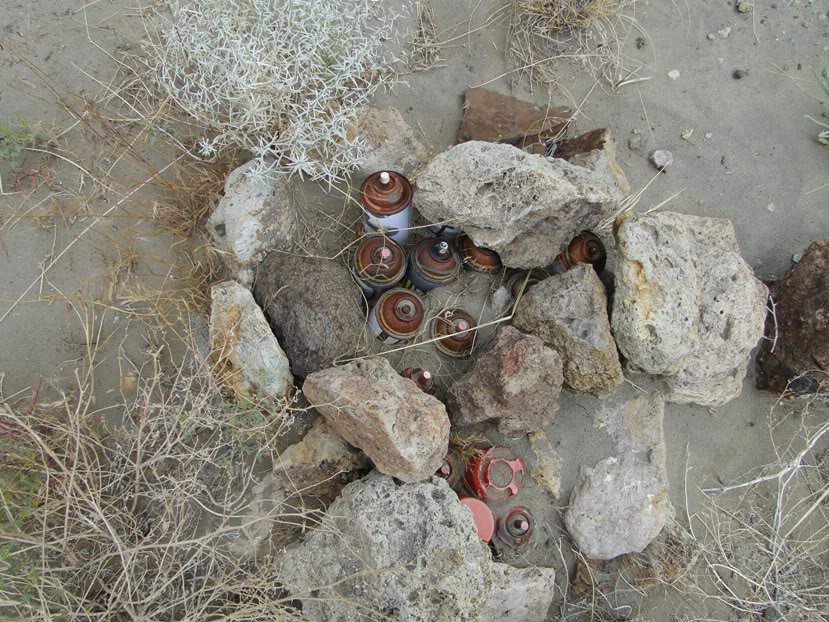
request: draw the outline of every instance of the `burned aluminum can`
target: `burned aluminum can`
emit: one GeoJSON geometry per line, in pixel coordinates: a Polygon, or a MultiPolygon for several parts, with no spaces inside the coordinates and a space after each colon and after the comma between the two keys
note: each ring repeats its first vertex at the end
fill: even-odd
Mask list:
{"type": "Polygon", "coordinates": [[[400,243],[407,243],[412,225],[412,204],[413,190],[409,181],[401,174],[391,171],[382,171],[373,174],[366,179],[360,189],[361,202],[365,212],[364,217],[365,229],[367,233],[376,233],[381,231],[387,236],[400,243]]]}
{"type": "Polygon", "coordinates": [[[465,268],[472,270],[489,274],[493,274],[499,271],[502,267],[502,263],[499,255],[494,251],[481,247],[476,246],[468,235],[463,234],[458,237],[456,243],[465,268]]]}
{"type": "Polygon", "coordinates": [[[413,288],[424,293],[449,284],[457,279],[460,271],[461,259],[451,241],[444,238],[424,238],[411,250],[405,286],[413,288]]]}
{"type": "Polygon", "coordinates": [[[461,483],[463,476],[463,466],[460,457],[454,452],[450,450],[437,472],[436,475],[446,480],[449,486],[454,489],[461,483]]]}
{"type": "Polygon", "coordinates": [[[479,537],[483,543],[489,543],[494,535],[495,529],[495,520],[492,512],[488,506],[480,500],[473,497],[459,497],[459,501],[471,511],[479,537]]]}
{"type": "Polygon", "coordinates": [[[411,339],[417,335],[423,324],[425,317],[425,305],[419,295],[414,292],[401,288],[395,288],[386,291],[380,297],[369,313],[368,324],[372,332],[386,344],[393,345],[411,339]]]}
{"type": "Polygon", "coordinates": [[[469,491],[483,501],[491,501],[495,502],[507,500],[517,495],[524,482],[525,470],[523,461],[509,447],[497,446],[476,455],[467,462],[464,480],[469,491]]]}
{"type": "Polygon", "coordinates": [[[442,354],[456,358],[462,358],[469,355],[474,345],[477,327],[477,322],[472,315],[462,309],[447,309],[432,319],[431,330],[431,338],[436,339],[435,346],[442,354]]]}
{"type": "Polygon", "coordinates": [[[583,231],[572,240],[565,251],[557,256],[549,270],[554,274],[560,274],[566,272],[578,263],[591,264],[599,275],[604,270],[607,258],[605,246],[598,237],[589,231],[583,231]]]}
{"type": "Polygon", "coordinates": [[[430,371],[419,368],[410,368],[412,367],[404,369],[402,373],[403,376],[414,381],[421,390],[427,394],[434,395],[435,391],[434,386],[434,378],[430,371]]]}
{"type": "Polygon", "coordinates": [[[516,506],[509,510],[505,517],[498,517],[496,525],[496,532],[500,540],[511,546],[521,546],[527,544],[531,536],[534,529],[534,520],[531,513],[528,508],[521,506],[516,506]]]}
{"type": "Polygon", "coordinates": [[[532,286],[550,277],[550,275],[547,271],[540,269],[533,269],[528,271],[524,270],[518,271],[512,274],[506,281],[504,285],[510,293],[513,301],[517,300],[522,288],[525,294],[532,286]]]}
{"type": "Polygon", "coordinates": [[[407,259],[406,254],[402,247],[391,239],[383,236],[372,236],[363,241],[357,248],[352,259],[351,266],[352,273],[356,281],[368,298],[393,287],[403,278],[407,265],[407,259]]]}
{"type": "Polygon", "coordinates": [[[453,238],[457,237],[461,233],[462,229],[460,226],[448,223],[435,223],[427,226],[427,232],[434,237],[453,238]]]}

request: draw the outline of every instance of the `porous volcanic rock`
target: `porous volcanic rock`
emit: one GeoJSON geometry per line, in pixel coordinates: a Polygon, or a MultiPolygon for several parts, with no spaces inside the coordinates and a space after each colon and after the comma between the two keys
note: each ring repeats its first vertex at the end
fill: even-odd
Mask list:
{"type": "Polygon", "coordinates": [[[398,172],[406,176],[410,176],[425,165],[428,160],[428,151],[416,138],[413,130],[405,121],[399,111],[394,108],[384,108],[380,109],[371,107],[360,115],[356,128],[356,137],[366,142],[367,152],[352,175],[353,181],[360,183],[368,176],[378,171],[387,170],[398,172]]]}
{"type": "Polygon", "coordinates": [[[331,427],[348,442],[366,453],[379,471],[408,482],[425,479],[437,472],[447,452],[450,424],[444,405],[438,400],[422,391],[410,380],[399,375],[383,356],[355,361],[343,366],[320,371],[308,376],[303,386],[303,393],[310,403],[324,416],[331,427]]]}
{"type": "Polygon", "coordinates": [[[507,267],[523,268],[548,266],[576,234],[584,230],[593,228],[617,210],[621,195],[609,176],[564,161],[526,153],[510,145],[471,141],[453,147],[435,157],[418,178],[414,202],[416,209],[430,222],[448,221],[461,226],[475,244],[498,252],[507,267]]]}
{"type": "Polygon", "coordinates": [[[552,157],[563,159],[569,162],[609,176],[613,179],[620,192],[624,195],[629,195],[631,188],[625,173],[618,161],[616,144],[609,129],[599,128],[586,133],[574,138],[559,141],[552,157]]]}

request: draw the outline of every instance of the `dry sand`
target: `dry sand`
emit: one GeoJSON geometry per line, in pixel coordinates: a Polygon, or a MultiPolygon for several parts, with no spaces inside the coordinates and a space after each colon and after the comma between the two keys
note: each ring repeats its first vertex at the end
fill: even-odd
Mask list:
{"type": "MultiPolygon", "coordinates": [[[[637,209],[643,210],[680,193],[663,208],[733,220],[742,252],[761,278],[781,275],[812,240],[829,236],[829,152],[814,139],[818,129],[803,115],[819,116],[827,107],[813,74],[829,59],[829,21],[825,2],[757,2],[753,13],[740,14],[725,0],[638,1],[635,14],[643,33],[633,30],[623,47],[629,66],[643,65],[637,75],[651,78],[614,91],[567,66],[562,67],[561,88],[549,95],[538,85],[531,90],[504,55],[508,31],[497,23],[482,27],[500,2],[489,0],[432,1],[445,67],[409,75],[377,103],[396,106],[434,154],[452,145],[461,115],[462,90],[479,84],[540,103],[582,105],[575,130],[609,126],[618,141],[620,160],[635,191],[650,183],[637,209]],[[673,151],[674,165],[656,180],[647,156],[656,147],[673,151]],[[627,147],[630,138],[642,141],[639,150],[627,147]],[[749,71],[741,80],[732,76],[736,69],[749,71]],[[716,33],[730,27],[727,37],[716,33]]],[[[15,173],[6,162],[0,165],[6,196],[0,197],[0,368],[5,396],[22,395],[43,376],[43,397],[74,386],[73,376],[90,342],[76,316],[97,317],[92,337],[100,347],[95,390],[99,406],[117,405],[123,390],[129,398],[129,358],[137,365],[147,358],[148,336],[143,325],[107,308],[122,303],[125,291],[140,284],[173,291],[176,266],[186,265],[185,246],[162,234],[149,217],[156,195],[151,187],[142,189],[108,212],[135,184],[115,192],[93,192],[94,182],[70,163],[50,161],[56,181],[31,195],[26,180],[14,185],[15,173]],[[44,275],[41,267],[60,257],[44,275]]],[[[0,22],[0,119],[13,120],[16,115],[66,130],[73,122],[41,79],[44,75],[61,90],[94,98],[113,75],[115,63],[107,54],[132,48],[141,32],[140,10],[129,0],[6,0],[0,22]],[[27,57],[32,66],[21,63],[12,51],[27,57]]],[[[687,465],[689,510],[693,514],[700,501],[695,484],[717,478],[727,482],[772,459],[766,418],[772,402],[769,395],[754,390],[750,372],[741,397],[712,413],[703,407],[668,405],[665,422],[673,503],[684,521],[687,465]]],[[[593,424],[594,399],[567,395],[549,436],[562,458],[565,500],[579,465],[596,463],[610,452],[609,438],[593,424]]],[[[664,620],[674,613],[731,620],[729,612],[712,612],[690,599],[653,599],[642,614],[645,619],[664,620]]],[[[110,155],[81,124],[62,137],[67,149],[108,168],[110,155]]],[[[43,167],[42,154],[29,153],[20,167],[27,170],[43,167]]],[[[144,178],[144,171],[129,170],[135,181],[144,178]]]]}

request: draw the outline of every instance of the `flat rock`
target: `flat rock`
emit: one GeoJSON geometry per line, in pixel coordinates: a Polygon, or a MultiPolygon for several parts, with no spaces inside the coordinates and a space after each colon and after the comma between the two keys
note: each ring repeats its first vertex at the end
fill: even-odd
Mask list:
{"type": "Polygon", "coordinates": [[[257,162],[251,161],[230,172],[225,182],[225,191],[216,208],[208,219],[207,229],[216,245],[222,252],[222,257],[232,274],[245,286],[250,286],[256,266],[270,250],[290,251],[299,235],[298,217],[291,196],[291,186],[286,176],[276,173],[264,178],[251,178],[248,174],[257,162]]]}
{"type": "Polygon", "coordinates": [[[326,502],[332,501],[340,492],[344,486],[365,473],[370,466],[370,462],[364,453],[349,445],[331,429],[324,417],[319,417],[301,441],[290,446],[275,460],[273,478],[280,487],[291,494],[316,497],[326,502]]]}
{"type": "Polygon", "coordinates": [[[520,570],[494,563],[487,547],[479,540],[471,514],[444,480],[437,478],[425,482],[398,484],[390,477],[375,473],[348,485],[323,518],[320,528],[313,531],[300,543],[287,549],[282,561],[287,592],[302,602],[304,615],[312,622],[345,622],[365,618],[389,619],[405,622],[498,622],[515,620],[542,621],[552,595],[553,569],[535,569],[520,570]],[[504,611],[500,604],[514,603],[515,612],[504,611]],[[527,594],[527,587],[540,588],[535,593],[527,594]]]}
{"type": "Polygon", "coordinates": [[[618,252],[612,323],[617,344],[631,367],[664,378],[669,386],[668,400],[676,402],[718,406],[739,395],[751,352],[762,336],[766,312],[767,290],[740,256],[733,227],[729,221],[667,212],[629,217],[618,224],[616,234],[618,252]]]}
{"type": "Polygon", "coordinates": [[[399,172],[405,176],[411,176],[427,163],[429,155],[428,151],[417,139],[411,127],[407,124],[398,110],[392,107],[379,109],[371,107],[359,116],[355,136],[365,142],[367,149],[365,156],[352,175],[353,182],[360,183],[367,177],[377,171],[388,170],[399,172]]]}
{"type": "Polygon", "coordinates": [[[565,516],[565,525],[582,553],[589,559],[608,560],[624,554],[641,552],[660,532],[673,514],[669,496],[662,423],[664,414],[664,401],[659,395],[648,398],[638,398],[600,414],[600,419],[609,426],[620,455],[605,459],[593,467],[582,467],[565,516]]]}
{"type": "Polygon", "coordinates": [[[362,311],[362,295],[347,269],[341,263],[321,258],[299,257],[282,253],[270,253],[257,269],[254,295],[269,321],[270,325],[287,352],[294,374],[301,377],[331,366],[337,358],[353,355],[364,335],[365,316],[362,311]]]}
{"type": "Polygon", "coordinates": [[[628,195],[631,190],[629,182],[624,171],[618,162],[616,144],[609,129],[599,128],[571,139],[565,139],[558,142],[552,157],[565,160],[571,163],[611,177],[619,190],[624,195],[628,195]]]}
{"type": "Polygon", "coordinates": [[[600,393],[617,387],[623,380],[621,366],[607,316],[607,301],[604,286],[592,267],[586,264],[578,264],[565,273],[553,276],[537,284],[523,296],[513,319],[513,325],[521,331],[537,336],[546,344],[558,352],[563,360],[563,381],[572,389],[579,392],[600,393]]]}
{"type": "Polygon", "coordinates": [[[756,387],[781,393],[786,390],[798,393],[829,392],[829,284],[829,240],[814,241],[794,267],[779,280],[771,285],[771,295],[775,303],[776,327],[774,318],[770,313],[766,321],[766,337],[756,358],[756,387]]]}
{"type": "Polygon", "coordinates": [[[609,176],[561,160],[528,154],[510,145],[471,141],[453,147],[435,157],[418,178],[414,206],[430,222],[450,221],[461,226],[477,245],[497,251],[506,266],[518,268],[543,267],[549,265],[574,237],[583,230],[593,228],[617,210],[621,195],[609,176]]]}
{"type": "Polygon", "coordinates": [[[471,370],[452,385],[448,392],[447,405],[454,425],[468,425],[491,419],[497,419],[500,431],[505,434],[515,435],[542,430],[546,424],[551,423],[558,411],[558,400],[563,380],[561,358],[556,351],[548,347],[537,337],[523,334],[512,326],[504,326],[498,330],[493,348],[478,356],[471,370]]]}
{"type": "Polygon", "coordinates": [[[399,375],[383,356],[356,361],[309,375],[303,386],[303,393],[312,405],[324,416],[331,427],[350,444],[364,450],[379,471],[408,482],[426,479],[436,472],[448,450],[449,421],[444,405],[438,400],[420,390],[415,383],[399,375]]]}
{"type": "Polygon", "coordinates": [[[463,119],[457,135],[457,142],[480,141],[510,144],[520,148],[531,145],[543,144],[555,138],[564,128],[571,118],[570,108],[541,106],[483,88],[469,88],[464,93],[463,119]]]}
{"type": "Polygon", "coordinates": [[[211,289],[211,313],[209,323],[209,334],[210,350],[216,361],[214,368],[219,380],[237,394],[249,397],[256,396],[279,400],[285,398],[293,389],[293,377],[289,366],[289,362],[250,291],[235,281],[227,281],[214,285],[211,289]]]}

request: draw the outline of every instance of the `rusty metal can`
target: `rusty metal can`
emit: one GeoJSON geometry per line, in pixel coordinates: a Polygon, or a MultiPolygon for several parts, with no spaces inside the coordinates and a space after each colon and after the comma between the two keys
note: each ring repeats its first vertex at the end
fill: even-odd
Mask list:
{"type": "Polygon", "coordinates": [[[411,339],[416,336],[423,324],[425,317],[425,305],[419,295],[414,292],[401,288],[395,288],[386,291],[380,297],[369,313],[368,324],[372,332],[386,344],[393,345],[411,339]]]}
{"type": "Polygon", "coordinates": [[[366,179],[360,189],[361,202],[364,209],[364,221],[366,233],[375,233],[381,231],[387,236],[400,243],[408,242],[412,225],[412,204],[413,190],[411,184],[403,175],[392,171],[382,171],[373,174],[366,179]]]}
{"type": "Polygon", "coordinates": [[[436,475],[446,480],[450,488],[456,488],[461,482],[463,475],[463,466],[459,457],[454,451],[450,451],[447,455],[442,464],[436,473],[436,475]]]}
{"type": "Polygon", "coordinates": [[[404,369],[402,373],[403,376],[414,381],[421,390],[427,394],[434,395],[435,391],[434,386],[434,379],[432,373],[421,368],[410,368],[412,367],[404,369]]]}
{"type": "Polygon", "coordinates": [[[457,239],[456,243],[463,262],[464,267],[468,269],[489,274],[493,274],[499,271],[502,267],[502,263],[498,254],[494,251],[481,247],[475,245],[469,236],[462,234],[457,239]]]}
{"type": "Polygon", "coordinates": [[[506,281],[504,285],[510,293],[513,301],[517,299],[522,287],[525,294],[532,286],[547,278],[551,275],[543,269],[533,269],[528,271],[524,270],[518,271],[512,274],[506,281]]]}
{"type": "Polygon", "coordinates": [[[516,506],[509,510],[506,516],[497,518],[496,532],[500,540],[509,545],[514,546],[518,546],[525,545],[529,540],[534,529],[534,520],[529,509],[522,506],[516,506]]]}
{"type": "Polygon", "coordinates": [[[356,249],[351,264],[351,268],[354,278],[365,294],[369,298],[396,285],[404,276],[407,265],[407,259],[405,251],[395,242],[389,238],[382,236],[372,236],[363,241],[356,249]]]}
{"type": "Polygon", "coordinates": [[[405,286],[413,288],[421,292],[427,292],[455,281],[459,275],[461,263],[460,257],[450,240],[443,238],[425,238],[416,245],[410,254],[405,286]]]}
{"type": "Polygon", "coordinates": [[[492,512],[488,506],[480,500],[473,497],[459,497],[459,501],[470,510],[474,519],[478,535],[482,542],[489,543],[494,535],[495,529],[495,520],[492,512]]]}
{"type": "Polygon", "coordinates": [[[556,259],[550,267],[550,271],[554,274],[560,274],[566,272],[578,263],[591,264],[597,273],[601,273],[604,269],[606,264],[606,249],[600,239],[590,231],[583,231],[571,241],[564,253],[559,254],[556,259]]]}
{"type": "Polygon", "coordinates": [[[474,345],[477,329],[477,322],[471,314],[461,309],[446,309],[433,319],[431,325],[431,338],[439,340],[434,342],[436,348],[442,353],[455,358],[464,358],[470,354],[474,345]]]}
{"type": "Polygon", "coordinates": [[[480,499],[486,501],[504,501],[517,495],[524,482],[525,469],[523,461],[509,447],[497,446],[478,454],[471,458],[467,464],[464,481],[469,491],[480,499]]]}

